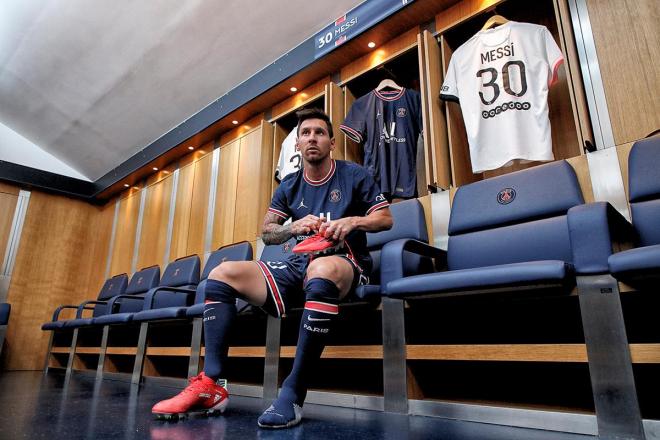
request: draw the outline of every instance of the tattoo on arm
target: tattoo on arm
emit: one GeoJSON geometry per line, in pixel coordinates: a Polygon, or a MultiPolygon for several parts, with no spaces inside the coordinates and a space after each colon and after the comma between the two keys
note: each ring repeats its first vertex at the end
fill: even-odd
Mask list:
{"type": "Polygon", "coordinates": [[[262,232],[262,240],[266,245],[279,244],[283,243],[292,237],[291,226],[290,224],[286,225],[282,225],[284,219],[272,213],[268,212],[265,217],[262,232]]]}

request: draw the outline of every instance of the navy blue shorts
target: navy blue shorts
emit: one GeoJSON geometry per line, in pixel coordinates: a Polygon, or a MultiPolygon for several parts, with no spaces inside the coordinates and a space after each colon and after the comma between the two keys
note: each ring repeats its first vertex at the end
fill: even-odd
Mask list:
{"type": "MultiPolygon", "coordinates": [[[[310,258],[305,255],[294,255],[284,261],[256,261],[266,281],[267,289],[267,299],[262,309],[274,317],[283,317],[291,307],[300,307],[304,304],[303,287],[310,258]]],[[[359,285],[368,284],[369,280],[353,257],[349,255],[339,253],[334,255],[342,257],[351,263],[354,273],[353,281],[349,294],[359,285]]],[[[315,258],[324,258],[322,255],[315,258]]]]}

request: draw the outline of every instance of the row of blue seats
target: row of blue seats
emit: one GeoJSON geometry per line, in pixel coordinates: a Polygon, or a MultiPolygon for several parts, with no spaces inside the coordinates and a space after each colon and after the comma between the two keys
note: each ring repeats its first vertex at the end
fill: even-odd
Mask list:
{"type": "MultiPolygon", "coordinates": [[[[373,284],[358,288],[357,296],[364,299],[386,297],[407,299],[446,292],[468,292],[485,288],[516,286],[556,286],[566,292],[575,287],[575,274],[611,273],[618,279],[634,286],[657,280],[660,263],[660,230],[657,226],[660,218],[660,149],[657,137],[636,143],[630,154],[630,202],[635,228],[606,202],[585,204],[575,172],[567,162],[561,161],[467,185],[458,189],[451,208],[448,248],[446,252],[429,245],[423,210],[419,202],[413,200],[393,205],[394,226],[390,231],[368,234],[368,245],[374,261],[373,284]],[[623,242],[635,237],[640,247],[612,255],[612,242],[619,234],[623,242]],[[447,270],[434,273],[430,258],[442,261],[447,270]],[[503,191],[508,192],[507,200],[501,200],[503,191]]],[[[245,242],[221,248],[211,254],[200,276],[200,261],[197,255],[181,258],[169,264],[161,277],[158,265],[137,271],[129,281],[126,274],[118,275],[106,281],[96,300],[86,301],[79,305],[63,305],[55,310],[52,321],[43,324],[42,329],[46,330],[202,316],[204,281],[212,269],[225,260],[252,260],[252,247],[245,242]],[[59,320],[59,313],[66,308],[77,309],[76,319],[59,320]],[[92,308],[92,317],[84,318],[82,312],[92,308]]],[[[264,261],[285,258],[289,245],[266,246],[260,258],[264,261]]]]}

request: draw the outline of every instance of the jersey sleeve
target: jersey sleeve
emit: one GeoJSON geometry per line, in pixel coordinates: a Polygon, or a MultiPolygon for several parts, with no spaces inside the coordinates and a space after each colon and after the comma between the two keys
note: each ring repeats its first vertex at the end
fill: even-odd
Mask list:
{"type": "Polygon", "coordinates": [[[289,209],[284,188],[285,185],[280,185],[275,191],[268,209],[268,212],[276,215],[286,221],[291,217],[291,213],[289,209]]]}
{"type": "Polygon", "coordinates": [[[552,35],[547,28],[543,27],[542,32],[542,42],[544,49],[544,55],[549,67],[548,76],[548,85],[551,86],[557,82],[558,78],[558,70],[564,59],[562,52],[556,43],[552,35]]]}
{"type": "Polygon", "coordinates": [[[352,141],[362,144],[366,136],[366,115],[360,100],[357,100],[351,107],[343,123],[339,125],[340,130],[346,134],[352,141]]]}
{"type": "Polygon", "coordinates": [[[451,101],[459,102],[459,93],[457,81],[456,68],[456,57],[452,55],[445,77],[441,90],[440,99],[451,101]]]}
{"type": "Polygon", "coordinates": [[[357,166],[355,174],[356,188],[359,198],[359,202],[363,208],[364,215],[368,215],[380,209],[388,207],[389,203],[374,180],[362,166],[357,166]]]}

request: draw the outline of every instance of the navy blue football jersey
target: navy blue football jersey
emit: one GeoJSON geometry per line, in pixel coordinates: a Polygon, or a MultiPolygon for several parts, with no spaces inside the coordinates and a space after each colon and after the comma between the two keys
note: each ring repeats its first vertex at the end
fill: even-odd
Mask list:
{"type": "Polygon", "coordinates": [[[403,88],[395,91],[372,91],[356,100],[340,128],[349,138],[364,145],[364,166],[380,186],[382,192],[394,197],[408,198],[416,196],[416,164],[417,140],[422,128],[420,93],[413,90],[403,88]]]}
{"type": "MultiPolygon", "coordinates": [[[[341,160],[333,160],[329,173],[322,179],[315,181],[307,178],[303,169],[291,174],[287,175],[275,191],[268,211],[286,220],[291,218],[295,221],[310,214],[332,220],[354,216],[364,216],[390,205],[372,178],[362,166],[341,160]]],[[[371,269],[371,262],[366,244],[366,232],[354,230],[346,238],[347,252],[351,252],[361,268],[369,273],[371,269]]],[[[304,241],[309,235],[296,236],[297,242],[304,241]]]]}

